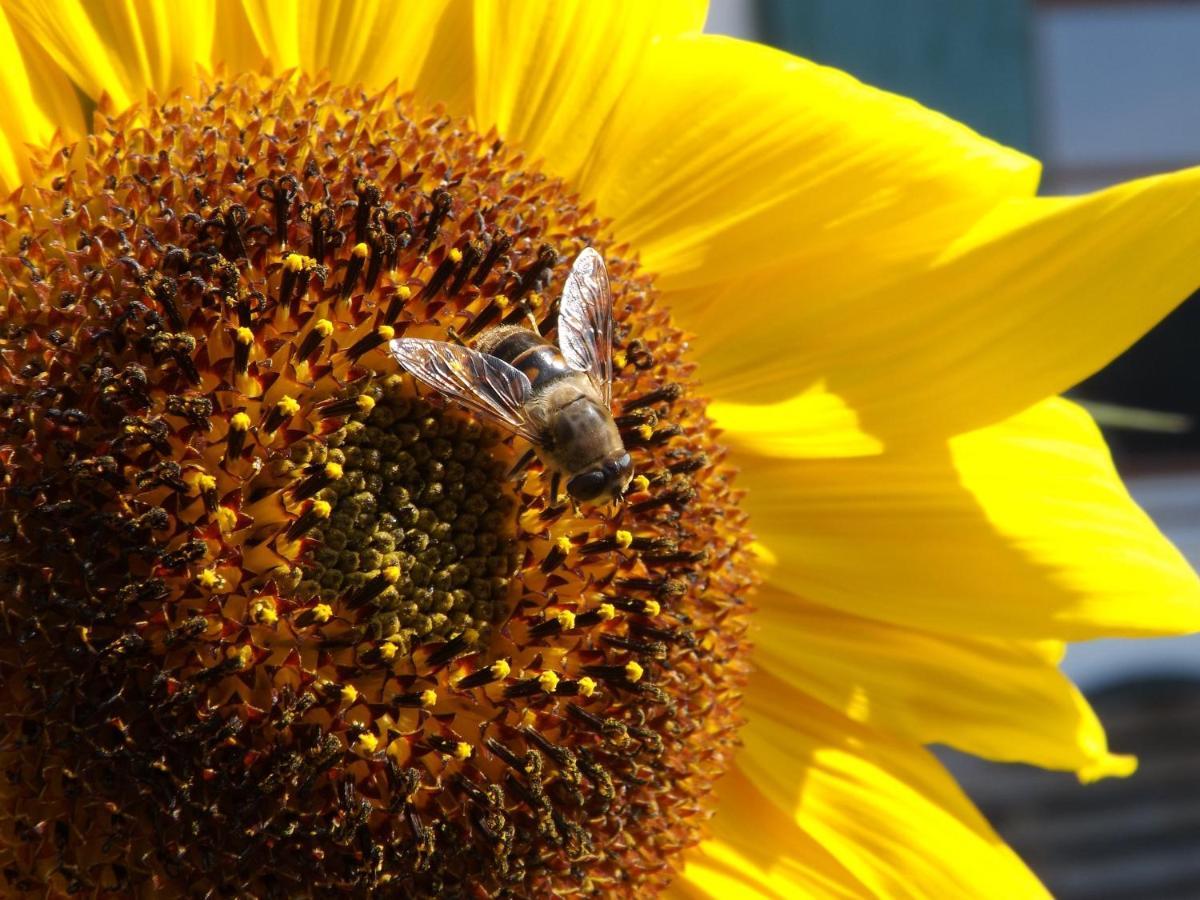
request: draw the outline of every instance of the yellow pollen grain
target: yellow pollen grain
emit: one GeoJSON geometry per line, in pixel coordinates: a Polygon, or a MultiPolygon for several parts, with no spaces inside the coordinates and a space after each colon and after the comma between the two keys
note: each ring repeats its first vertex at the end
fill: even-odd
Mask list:
{"type": "Polygon", "coordinates": [[[330,336],[334,330],[334,326],[331,320],[322,318],[317,321],[314,326],[314,330],[323,337],[326,338],[330,336]]]}
{"type": "Polygon", "coordinates": [[[532,709],[527,707],[522,711],[521,722],[522,725],[528,727],[535,725],[537,721],[536,715],[532,709]]]}
{"type": "Polygon", "coordinates": [[[225,506],[219,506],[215,514],[218,524],[222,532],[227,533],[232,532],[235,528],[237,524],[237,513],[229,507],[225,506]]]}
{"type": "Polygon", "coordinates": [[[332,506],[329,502],[322,500],[314,501],[310,509],[313,515],[320,519],[328,519],[332,511],[332,506]]]}
{"type": "Polygon", "coordinates": [[[552,615],[559,624],[563,630],[570,630],[574,628],[576,623],[575,619],[575,615],[571,610],[556,610],[552,615]]]}
{"type": "Polygon", "coordinates": [[[348,705],[353,705],[358,698],[359,693],[355,687],[349,683],[341,687],[340,695],[342,701],[348,705]]]}
{"type": "Polygon", "coordinates": [[[615,532],[614,538],[618,546],[622,549],[626,549],[630,547],[633,540],[633,536],[631,532],[624,530],[619,530],[615,532]]]}
{"type": "Polygon", "coordinates": [[[284,257],[283,262],[285,268],[294,273],[302,271],[306,266],[305,256],[295,253],[289,253],[284,257]]]}
{"type": "Polygon", "coordinates": [[[353,255],[361,259],[366,258],[370,253],[370,246],[364,242],[360,242],[353,247],[352,251],[353,255]]]}
{"type": "Polygon", "coordinates": [[[333,613],[332,607],[328,604],[323,603],[319,603],[310,609],[313,620],[319,624],[323,624],[329,621],[333,613]]]}
{"type": "Polygon", "coordinates": [[[204,569],[196,575],[196,581],[202,587],[208,590],[218,589],[224,585],[224,578],[213,569],[204,569]]]}
{"type": "Polygon", "coordinates": [[[638,682],[642,677],[644,673],[643,667],[635,661],[630,660],[625,666],[625,671],[627,680],[632,683],[638,682]]]}
{"type": "Polygon", "coordinates": [[[366,755],[372,754],[378,749],[379,740],[372,732],[363,732],[356,737],[354,743],[354,750],[359,753],[366,755]]]}
{"type": "Polygon", "coordinates": [[[471,745],[463,741],[456,742],[453,754],[457,760],[464,761],[471,757],[473,751],[471,745]]]}
{"type": "Polygon", "coordinates": [[[373,397],[366,394],[361,394],[356,400],[356,405],[359,411],[364,414],[368,414],[375,408],[376,402],[373,397]]]}
{"type": "Polygon", "coordinates": [[[410,287],[406,285],[402,285],[397,288],[396,294],[400,299],[405,300],[411,299],[412,291],[410,287]]]}
{"type": "Polygon", "coordinates": [[[549,694],[554,693],[559,684],[560,679],[556,672],[550,671],[544,671],[538,678],[539,685],[544,692],[549,694]]]}
{"type": "Polygon", "coordinates": [[[499,295],[494,298],[495,303],[499,309],[504,310],[508,308],[511,304],[511,301],[505,296],[499,295]]]}
{"type": "Polygon", "coordinates": [[[251,616],[256,623],[264,625],[274,625],[278,619],[278,615],[273,598],[263,597],[255,600],[251,607],[251,616]]]}
{"type": "Polygon", "coordinates": [[[572,543],[569,537],[564,535],[559,537],[556,542],[557,549],[563,554],[569,554],[572,547],[572,543]]]}
{"type": "Polygon", "coordinates": [[[324,470],[325,476],[333,480],[338,480],[342,478],[344,473],[341,465],[335,462],[330,462],[325,465],[324,470]]]}
{"type": "Polygon", "coordinates": [[[610,620],[614,618],[616,614],[615,607],[610,603],[604,602],[598,607],[597,612],[602,620],[610,620]]]}
{"type": "Polygon", "coordinates": [[[639,425],[636,430],[638,435],[644,440],[648,439],[653,435],[653,430],[651,426],[647,424],[639,425]]]}
{"type": "Polygon", "coordinates": [[[296,399],[288,395],[284,395],[276,404],[276,409],[285,416],[293,416],[300,410],[300,404],[296,399]]]}
{"type": "Polygon", "coordinates": [[[624,351],[618,350],[613,353],[612,358],[614,368],[619,369],[625,368],[627,364],[627,356],[624,351]]]}
{"type": "Polygon", "coordinates": [[[661,606],[658,601],[651,599],[644,602],[643,614],[653,617],[658,616],[661,612],[661,606]]]}
{"type": "Polygon", "coordinates": [[[386,641],[379,644],[376,649],[379,655],[383,660],[388,661],[392,660],[397,652],[395,644],[386,641]]]}
{"type": "Polygon", "coordinates": [[[433,707],[436,705],[438,698],[437,692],[432,689],[426,689],[420,693],[420,702],[423,707],[428,709],[433,707]]]}
{"type": "Polygon", "coordinates": [[[250,328],[246,327],[239,327],[236,332],[236,338],[237,342],[243,345],[248,345],[254,342],[254,335],[250,328]]]}
{"type": "Polygon", "coordinates": [[[643,475],[637,475],[632,480],[630,485],[631,491],[636,492],[645,491],[649,486],[649,481],[647,477],[643,475]]]}
{"type": "Polygon", "coordinates": [[[391,341],[395,336],[395,328],[389,325],[381,325],[376,330],[376,334],[385,341],[391,341]]]}
{"type": "Polygon", "coordinates": [[[390,566],[384,568],[380,573],[389,584],[394,584],[398,582],[401,576],[401,570],[399,566],[390,566]]]}
{"type": "Polygon", "coordinates": [[[461,262],[463,255],[461,251],[456,248],[452,248],[449,252],[448,256],[451,261],[456,264],[461,262]]]}
{"type": "Polygon", "coordinates": [[[246,645],[239,647],[229,647],[225,650],[227,659],[236,660],[239,669],[246,669],[250,664],[252,660],[252,650],[250,646],[246,645]]]}
{"type": "Polygon", "coordinates": [[[206,493],[217,490],[217,479],[213,476],[209,474],[200,474],[195,480],[195,484],[196,490],[200,493],[206,493]]]}
{"type": "Polygon", "coordinates": [[[526,301],[530,308],[535,309],[539,309],[542,305],[543,302],[540,294],[536,292],[532,292],[527,296],[526,301]]]}
{"type": "Polygon", "coordinates": [[[231,417],[230,422],[230,429],[236,431],[246,431],[250,428],[251,420],[249,416],[244,412],[238,412],[231,417]]]}
{"type": "Polygon", "coordinates": [[[591,697],[594,693],[596,689],[596,683],[590,676],[584,676],[577,681],[579,692],[583,697],[591,697]]]}

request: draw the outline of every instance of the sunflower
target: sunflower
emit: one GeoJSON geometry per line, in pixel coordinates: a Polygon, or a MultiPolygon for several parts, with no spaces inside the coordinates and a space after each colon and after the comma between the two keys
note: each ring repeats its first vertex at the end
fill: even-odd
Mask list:
{"type": "Polygon", "coordinates": [[[1189,632],[1200,626],[1200,585],[1188,566],[1127,496],[1088,414],[1057,395],[1119,353],[1200,283],[1200,170],[1146,179],[1080,198],[1035,198],[1038,163],[910,102],[761,45],[701,35],[703,4],[465,3],[2,3],[3,53],[0,402],[2,515],[0,868],[9,892],[130,896],[472,895],[1039,896],[1045,892],[922,746],[931,743],[1095,777],[1130,774],[1080,693],[1057,670],[1067,640],[1189,632]],[[556,500],[526,448],[413,385],[387,354],[400,334],[470,341],[495,324],[530,324],[551,335],[569,260],[591,245],[607,260],[617,309],[613,411],[638,473],[621,505],[575,507],[556,500]]]}

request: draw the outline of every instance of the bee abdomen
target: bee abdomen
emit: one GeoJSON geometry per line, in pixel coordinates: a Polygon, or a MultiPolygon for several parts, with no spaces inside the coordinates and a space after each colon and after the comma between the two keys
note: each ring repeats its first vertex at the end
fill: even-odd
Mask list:
{"type": "Polygon", "coordinates": [[[535,393],[566,376],[572,375],[576,372],[567,364],[560,351],[530,330],[513,326],[491,329],[482,334],[476,343],[476,349],[505,361],[525,374],[529,379],[535,393]]]}

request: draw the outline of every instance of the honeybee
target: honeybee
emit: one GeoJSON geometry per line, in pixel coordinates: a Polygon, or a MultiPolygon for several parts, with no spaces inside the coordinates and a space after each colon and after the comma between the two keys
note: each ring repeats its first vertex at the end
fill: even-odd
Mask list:
{"type": "Polygon", "coordinates": [[[558,319],[558,348],[532,330],[517,326],[497,326],[482,331],[473,348],[425,339],[401,338],[390,341],[390,350],[397,362],[423,384],[458,402],[482,418],[529,440],[552,474],[552,502],[561,476],[567,479],[567,492],[574,500],[600,502],[621,497],[633,477],[633,466],[611,414],[613,300],[604,261],[598,252],[588,247],[577,256],[565,283],[558,319]]]}

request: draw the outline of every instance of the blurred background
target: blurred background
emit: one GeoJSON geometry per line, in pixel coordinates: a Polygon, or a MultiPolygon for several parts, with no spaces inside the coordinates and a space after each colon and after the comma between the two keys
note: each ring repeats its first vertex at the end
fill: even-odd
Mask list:
{"type": "MultiPolygon", "coordinates": [[[[1081,193],[1138,176],[1200,164],[1200,3],[1195,0],[710,0],[708,31],[758,40],[850,72],[868,83],[914,97],[996,139],[1032,153],[1044,161],[1043,194],[1081,193]]],[[[1000,833],[1020,852],[1061,900],[1163,900],[1200,898],[1200,640],[1199,636],[1162,641],[1100,641],[1073,647],[1063,667],[1088,695],[1107,727],[1113,750],[1138,754],[1142,765],[1136,778],[1081,787],[1070,775],[981,762],[949,751],[942,755],[1000,833]]],[[[1195,296],[1124,355],[1071,392],[1099,417],[1130,490],[1197,567],[1200,563],[1200,298],[1195,296]]]]}

